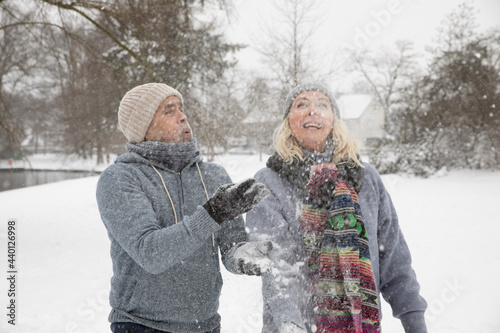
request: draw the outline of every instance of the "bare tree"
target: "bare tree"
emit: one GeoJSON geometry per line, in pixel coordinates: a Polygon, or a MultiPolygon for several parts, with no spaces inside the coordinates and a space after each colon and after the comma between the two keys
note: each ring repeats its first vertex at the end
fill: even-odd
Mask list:
{"type": "Polygon", "coordinates": [[[412,42],[408,41],[397,41],[395,51],[387,50],[375,53],[364,50],[360,52],[352,52],[351,55],[353,70],[361,74],[362,80],[367,83],[368,87],[378,100],[384,109],[387,120],[390,113],[392,105],[396,102],[400,92],[418,71],[418,68],[412,42]]]}
{"type": "Polygon", "coordinates": [[[248,115],[245,131],[247,138],[252,146],[257,148],[259,152],[259,157],[262,161],[262,154],[272,145],[272,137],[270,134],[279,124],[282,119],[282,114],[281,109],[274,99],[277,89],[270,84],[265,78],[258,76],[251,79],[247,86],[244,102],[244,109],[247,110],[246,114],[248,115]]]}
{"type": "Polygon", "coordinates": [[[244,110],[241,101],[243,94],[243,88],[238,71],[231,69],[226,72],[223,78],[219,80],[216,84],[205,84],[202,89],[196,91],[198,95],[193,98],[186,110],[196,138],[200,141],[199,145],[204,148],[210,160],[214,160],[215,150],[217,147],[224,148],[228,148],[228,138],[238,136],[241,132],[241,123],[244,117],[244,110]]]}
{"type": "Polygon", "coordinates": [[[1,1],[0,6],[0,139],[0,156],[9,158],[14,157],[19,158],[25,155],[20,143],[26,137],[23,121],[30,114],[29,121],[40,120],[38,112],[30,112],[30,106],[25,102],[36,89],[33,89],[34,73],[40,73],[40,69],[43,63],[43,55],[36,49],[37,45],[35,36],[32,32],[32,25],[25,25],[24,22],[32,22],[33,11],[19,6],[19,4],[11,4],[1,1]]]}
{"type": "Polygon", "coordinates": [[[322,19],[318,0],[283,0],[274,2],[275,12],[274,26],[266,25],[262,34],[266,35],[265,41],[257,44],[258,51],[262,54],[265,62],[269,68],[273,79],[282,88],[278,100],[283,101],[287,92],[301,82],[313,80],[327,80],[336,72],[334,58],[330,52],[322,56],[322,52],[326,52],[330,50],[321,50],[314,47],[315,32],[322,19]]]}
{"type": "Polygon", "coordinates": [[[473,41],[476,39],[478,25],[475,17],[478,11],[473,7],[472,3],[462,2],[456,9],[446,16],[442,23],[438,28],[437,47],[430,50],[434,53],[439,53],[444,50],[449,51],[453,51],[462,50],[473,41]]]}

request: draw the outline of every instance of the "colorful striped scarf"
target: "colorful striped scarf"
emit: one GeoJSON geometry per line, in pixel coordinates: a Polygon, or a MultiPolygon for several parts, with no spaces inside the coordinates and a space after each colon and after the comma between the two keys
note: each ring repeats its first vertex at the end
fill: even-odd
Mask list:
{"type": "Polygon", "coordinates": [[[303,236],[313,288],[315,306],[314,314],[316,333],[341,332],[380,332],[379,305],[370,258],[367,232],[364,225],[357,194],[353,188],[338,171],[334,164],[321,164],[311,167],[309,181],[306,186],[308,197],[303,200],[301,218],[303,236]]]}

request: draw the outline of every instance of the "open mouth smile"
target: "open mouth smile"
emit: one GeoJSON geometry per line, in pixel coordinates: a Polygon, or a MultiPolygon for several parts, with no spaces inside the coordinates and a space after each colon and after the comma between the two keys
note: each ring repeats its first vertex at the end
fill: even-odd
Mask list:
{"type": "Polygon", "coordinates": [[[305,123],[303,127],[307,129],[321,129],[323,126],[321,124],[315,123],[305,123]]]}

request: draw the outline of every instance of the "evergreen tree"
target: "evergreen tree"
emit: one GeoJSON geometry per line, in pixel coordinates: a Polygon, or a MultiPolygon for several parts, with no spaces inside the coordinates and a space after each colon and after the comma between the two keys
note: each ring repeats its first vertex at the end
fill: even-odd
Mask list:
{"type": "Polygon", "coordinates": [[[500,114],[498,107],[500,100],[500,76],[498,66],[492,59],[498,59],[499,41],[492,32],[481,37],[475,30],[473,8],[463,3],[457,10],[448,17],[447,26],[442,30],[441,47],[434,50],[434,57],[428,69],[428,74],[419,78],[404,90],[391,117],[393,139],[380,146],[373,158],[374,163],[384,172],[411,171],[424,175],[431,173],[443,167],[452,168],[498,168],[500,163],[498,130],[500,123],[500,114]]]}
{"type": "MultiPolygon", "coordinates": [[[[116,113],[120,99],[131,87],[148,82],[162,82],[177,88],[185,97],[186,110],[199,106],[206,109],[210,101],[205,96],[212,86],[220,85],[226,71],[236,65],[229,55],[242,46],[225,42],[222,32],[210,12],[226,8],[230,2],[226,0],[116,0],[111,1],[79,0],[69,2],[60,0],[34,0],[30,3],[32,15],[26,19],[13,15],[13,27],[35,27],[32,33],[38,37],[37,47],[43,49],[44,65],[48,73],[44,78],[52,88],[45,97],[55,103],[46,103],[48,110],[37,109],[38,114],[54,114],[57,120],[52,128],[53,136],[60,139],[66,150],[84,157],[97,156],[98,163],[117,146],[123,147],[124,140],[122,136],[116,141],[117,128],[116,113]]],[[[210,119],[198,118],[195,133],[204,136],[201,132],[210,119]]],[[[13,1],[2,1],[2,7],[11,10],[15,5],[13,1]]],[[[223,140],[217,140],[214,145],[224,145],[223,140]]]]}

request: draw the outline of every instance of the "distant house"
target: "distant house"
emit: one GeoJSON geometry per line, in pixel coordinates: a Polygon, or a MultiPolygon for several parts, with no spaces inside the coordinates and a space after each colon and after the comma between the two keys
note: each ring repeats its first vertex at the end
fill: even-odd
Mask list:
{"type": "Polygon", "coordinates": [[[384,109],[375,96],[364,94],[350,94],[337,97],[337,103],[339,107],[342,120],[345,122],[349,130],[350,135],[359,140],[361,144],[361,149],[362,153],[367,153],[372,145],[385,136],[384,126],[385,118],[384,109]]]}

